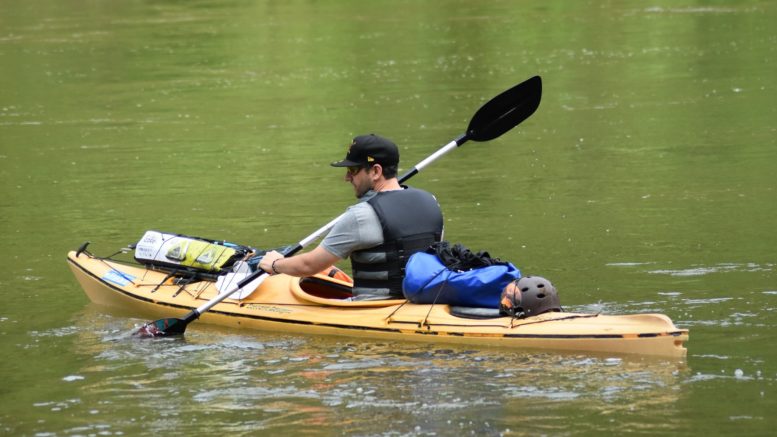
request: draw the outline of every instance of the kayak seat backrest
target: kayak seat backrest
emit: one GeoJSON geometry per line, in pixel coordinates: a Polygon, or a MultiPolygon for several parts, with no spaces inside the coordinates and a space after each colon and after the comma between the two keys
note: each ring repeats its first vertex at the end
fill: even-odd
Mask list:
{"type": "Polygon", "coordinates": [[[328,299],[346,299],[352,297],[352,287],[350,286],[337,283],[318,277],[306,277],[301,279],[299,284],[301,289],[312,296],[328,299]]]}

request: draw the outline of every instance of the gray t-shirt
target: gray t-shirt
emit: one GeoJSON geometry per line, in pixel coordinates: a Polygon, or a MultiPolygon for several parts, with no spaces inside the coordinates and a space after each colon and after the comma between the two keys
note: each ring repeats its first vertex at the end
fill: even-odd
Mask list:
{"type": "Polygon", "coordinates": [[[333,227],[321,243],[322,248],[342,259],[348,258],[352,252],[377,246],[384,242],[382,226],[376,212],[367,201],[377,193],[370,191],[363,196],[358,203],[349,207],[345,212],[343,216],[333,227]]]}

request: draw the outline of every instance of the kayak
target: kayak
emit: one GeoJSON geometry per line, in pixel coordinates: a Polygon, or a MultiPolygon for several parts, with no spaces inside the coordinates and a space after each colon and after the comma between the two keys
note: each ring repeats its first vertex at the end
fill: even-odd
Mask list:
{"type": "MultiPolygon", "coordinates": [[[[201,323],[278,332],[348,336],[389,340],[402,340],[532,349],[684,357],[687,351],[684,345],[690,336],[688,330],[677,328],[666,314],[611,315],[565,312],[550,312],[522,319],[500,315],[489,309],[471,309],[439,304],[415,304],[403,299],[368,301],[349,300],[351,284],[350,279],[321,273],[310,277],[298,278],[281,274],[269,276],[252,293],[237,293],[235,299],[228,297],[200,316],[201,323]]],[[[219,292],[215,281],[207,279],[190,280],[138,263],[98,257],[85,251],[71,251],[68,255],[69,266],[90,300],[96,304],[127,310],[140,316],[180,317],[215,297],[219,292]]]]}

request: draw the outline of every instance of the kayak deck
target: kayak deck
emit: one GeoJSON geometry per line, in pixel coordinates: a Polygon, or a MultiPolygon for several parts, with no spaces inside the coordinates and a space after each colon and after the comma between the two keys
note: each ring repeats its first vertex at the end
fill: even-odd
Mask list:
{"type": "MultiPolygon", "coordinates": [[[[351,301],[341,299],[348,294],[349,283],[322,275],[301,279],[283,275],[274,275],[267,278],[253,293],[242,299],[226,299],[201,315],[200,320],[205,323],[234,327],[287,332],[350,336],[402,340],[502,346],[507,347],[684,357],[687,353],[684,344],[688,339],[688,330],[677,328],[667,316],[658,314],[611,315],[553,312],[525,319],[502,317],[483,319],[464,318],[453,315],[448,305],[415,305],[403,299],[375,301],[351,301]]],[[[140,266],[94,257],[89,254],[72,251],[68,255],[68,264],[89,298],[97,304],[129,310],[140,315],[152,317],[180,317],[219,294],[214,282],[204,281],[179,284],[165,273],[140,266]]]]}

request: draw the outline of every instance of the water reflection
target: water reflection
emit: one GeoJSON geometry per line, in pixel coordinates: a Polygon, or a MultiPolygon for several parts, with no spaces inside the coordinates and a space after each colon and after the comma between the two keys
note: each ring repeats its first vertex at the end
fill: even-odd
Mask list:
{"type": "Polygon", "coordinates": [[[428,435],[446,429],[481,435],[497,435],[507,433],[574,432],[575,424],[560,420],[572,409],[595,416],[628,414],[642,430],[659,431],[653,425],[656,414],[671,416],[681,392],[680,384],[690,373],[683,363],[664,359],[525,352],[509,350],[464,348],[410,343],[368,342],[348,339],[236,331],[199,324],[182,338],[137,339],[127,334],[142,321],[106,314],[104,308],[89,304],[75,319],[75,324],[34,335],[72,338],[82,364],[72,371],[69,384],[77,386],[75,400],[52,400],[52,405],[38,405],[39,411],[55,414],[54,408],[68,408],[78,420],[78,430],[93,427],[103,418],[111,424],[104,433],[155,433],[175,429],[179,432],[225,432],[248,434],[263,430],[275,433],[304,431],[311,434],[330,434],[334,423],[338,433],[428,435]],[[643,418],[638,412],[651,411],[643,418]]]}

